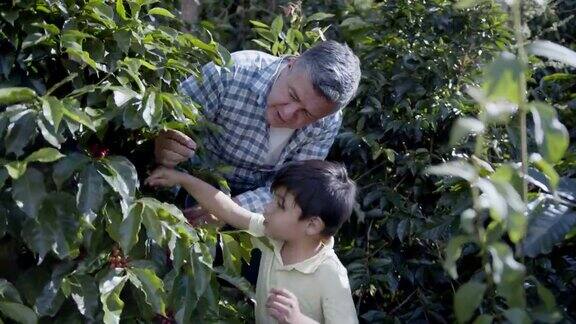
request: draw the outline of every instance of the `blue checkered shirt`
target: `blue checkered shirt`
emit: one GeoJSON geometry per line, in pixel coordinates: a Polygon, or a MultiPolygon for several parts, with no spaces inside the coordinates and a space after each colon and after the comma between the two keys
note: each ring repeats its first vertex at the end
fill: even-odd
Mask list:
{"type": "Polygon", "coordinates": [[[264,207],[272,198],[270,186],[273,175],[285,163],[290,161],[325,158],[339,130],[342,119],[342,111],[335,113],[295,131],[274,165],[265,164],[264,160],[269,150],[269,126],[265,119],[267,96],[279,72],[285,64],[285,60],[262,52],[254,51],[239,51],[232,54],[234,65],[226,69],[210,63],[203,67],[201,83],[193,76],[182,82],[180,91],[202,106],[205,118],[220,127],[218,131],[211,132],[205,135],[201,142],[204,146],[210,159],[234,167],[232,171],[225,176],[234,192],[243,192],[235,197],[242,206],[254,212],[263,212],[264,207]]]}

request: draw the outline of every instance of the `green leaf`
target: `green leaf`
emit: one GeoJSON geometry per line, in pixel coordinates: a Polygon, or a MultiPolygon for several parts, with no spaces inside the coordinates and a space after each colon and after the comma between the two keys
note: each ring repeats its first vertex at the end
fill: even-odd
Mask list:
{"type": "Polygon", "coordinates": [[[491,324],[493,321],[493,316],[485,314],[482,314],[475,319],[472,324],[491,324]]]}
{"type": "Polygon", "coordinates": [[[115,41],[116,41],[116,45],[124,54],[128,54],[129,51],[131,46],[132,38],[132,31],[123,29],[115,32],[113,36],[115,41]]]}
{"type": "Polygon", "coordinates": [[[89,221],[95,218],[96,214],[102,205],[104,193],[103,183],[103,179],[94,165],[95,164],[90,164],[81,171],[78,180],[78,192],[76,198],[79,211],[83,214],[88,216],[89,221]]]}
{"type": "Polygon", "coordinates": [[[85,275],[74,275],[67,279],[71,285],[71,296],[77,306],[80,313],[89,319],[95,320],[97,312],[99,311],[98,295],[98,287],[93,276],[85,275]]]}
{"type": "Polygon", "coordinates": [[[446,254],[443,266],[453,279],[457,279],[458,278],[456,261],[460,258],[462,251],[463,245],[470,242],[470,240],[468,237],[460,235],[455,237],[450,240],[446,248],[446,254]]]}
{"type": "Polygon", "coordinates": [[[19,303],[23,303],[19,293],[15,287],[14,288],[13,284],[5,279],[0,279],[0,296],[2,300],[15,302],[19,303]]]}
{"type": "Polygon", "coordinates": [[[124,20],[127,20],[128,18],[124,7],[123,0],[116,0],[116,11],[120,17],[124,20]]]}
{"type": "Polygon", "coordinates": [[[59,100],[54,97],[50,96],[41,98],[42,106],[42,111],[44,116],[49,123],[57,130],[63,117],[64,104],[59,100]]]}
{"type": "Polygon", "coordinates": [[[52,317],[55,316],[65,301],[65,297],[61,290],[61,288],[64,277],[68,275],[72,270],[72,263],[61,263],[54,267],[50,279],[45,283],[41,292],[35,300],[34,307],[40,317],[48,316],[52,317]]]}
{"type": "Polygon", "coordinates": [[[461,213],[460,224],[460,226],[466,233],[471,234],[473,233],[475,229],[474,224],[475,219],[477,218],[477,214],[475,210],[470,208],[465,210],[461,213]]]}
{"type": "Polygon", "coordinates": [[[519,83],[520,75],[523,71],[521,64],[511,53],[505,53],[490,64],[489,64],[484,74],[483,89],[488,99],[492,101],[496,101],[503,100],[508,101],[514,104],[519,104],[520,100],[519,87],[519,83]]]}
{"type": "Polygon", "coordinates": [[[5,139],[4,138],[7,153],[14,153],[18,156],[22,155],[25,152],[23,150],[32,138],[34,138],[36,131],[35,129],[36,125],[36,114],[29,110],[25,110],[10,118],[11,123],[8,129],[5,139]]]}
{"type": "Polygon", "coordinates": [[[111,188],[121,196],[123,200],[124,208],[131,204],[134,198],[135,192],[139,185],[137,173],[135,167],[127,158],[119,156],[111,156],[100,160],[104,168],[98,167],[99,171],[111,188]]]}
{"type": "Polygon", "coordinates": [[[11,178],[16,179],[17,179],[25,173],[27,168],[27,162],[23,161],[14,161],[4,165],[6,169],[11,178]]]}
{"type": "Polygon", "coordinates": [[[9,174],[13,179],[17,179],[24,174],[27,168],[27,164],[31,162],[52,162],[59,159],[64,156],[58,150],[51,148],[44,148],[35,152],[30,155],[23,161],[14,161],[7,164],[5,166],[9,174]]]}
{"type": "Polygon", "coordinates": [[[566,128],[558,119],[555,109],[549,105],[541,102],[535,102],[530,105],[531,112],[534,122],[534,136],[539,150],[541,154],[549,163],[554,164],[561,160],[569,144],[569,135],[566,128]]]}
{"type": "Polygon", "coordinates": [[[454,296],[454,306],[456,318],[459,323],[464,323],[471,319],[474,314],[476,310],[480,305],[483,299],[484,293],[486,289],[486,285],[485,284],[473,281],[469,281],[458,288],[457,292],[454,296]]]}
{"type": "Polygon", "coordinates": [[[184,216],[182,212],[177,206],[170,204],[161,202],[153,198],[145,197],[137,200],[145,206],[155,211],[162,219],[167,221],[170,223],[176,223],[174,222],[170,222],[170,220],[166,219],[167,214],[172,217],[177,221],[184,222],[182,223],[187,223],[187,219],[184,216]]]}
{"type": "Polygon", "coordinates": [[[532,153],[530,156],[530,162],[534,164],[547,178],[549,183],[549,190],[556,191],[560,180],[560,176],[556,171],[553,166],[543,159],[541,155],[537,153],[532,153]]]}
{"type": "Polygon", "coordinates": [[[557,311],[556,302],[555,298],[552,292],[538,281],[535,277],[531,279],[536,283],[538,296],[543,303],[544,307],[545,310],[549,312],[555,312],[557,311]]]}
{"type": "Polygon", "coordinates": [[[250,23],[256,27],[265,28],[265,29],[269,29],[269,26],[264,23],[260,22],[261,21],[249,20],[250,23]]]}
{"type": "Polygon", "coordinates": [[[506,310],[504,313],[505,318],[512,324],[531,324],[532,322],[529,316],[524,309],[518,308],[513,308],[506,310]]]}
{"type": "Polygon", "coordinates": [[[0,302],[0,312],[6,316],[16,321],[16,322],[28,324],[37,323],[38,319],[36,314],[33,310],[26,306],[18,303],[8,302],[0,302]]]}
{"type": "Polygon", "coordinates": [[[66,53],[74,60],[85,63],[86,64],[95,70],[106,72],[106,67],[103,65],[98,63],[91,58],[89,53],[85,51],[70,47],[66,49],[66,53]]]}
{"type": "Polygon", "coordinates": [[[261,28],[255,28],[255,30],[258,34],[258,35],[262,37],[266,40],[272,43],[274,43],[276,42],[278,37],[271,32],[270,30],[261,28]]]}
{"type": "Polygon", "coordinates": [[[571,66],[576,68],[576,52],[568,48],[558,44],[549,41],[543,40],[535,40],[530,44],[526,47],[527,53],[539,56],[543,56],[551,60],[554,60],[571,66]]]}
{"type": "Polygon", "coordinates": [[[306,24],[312,21],[319,21],[328,19],[334,17],[334,14],[330,14],[322,12],[317,12],[313,14],[307,17],[306,16],[305,23],[306,24]]]}
{"type": "Polygon", "coordinates": [[[26,214],[32,218],[36,218],[42,202],[46,195],[46,191],[44,181],[44,177],[42,173],[34,168],[28,168],[25,174],[13,182],[13,190],[12,195],[15,202],[26,214]]]}
{"type": "Polygon", "coordinates": [[[48,163],[53,162],[62,158],[64,155],[62,154],[57,150],[53,148],[43,148],[34,152],[28,156],[25,160],[25,161],[29,163],[32,162],[37,162],[48,163]]]}
{"type": "Polygon", "coordinates": [[[344,19],[340,25],[342,27],[347,30],[352,31],[364,28],[369,26],[370,24],[363,20],[362,18],[358,17],[349,17],[345,19],[344,19]]]}
{"type": "Polygon", "coordinates": [[[490,216],[494,219],[499,220],[507,218],[509,213],[508,204],[506,198],[498,189],[495,184],[488,180],[483,178],[479,178],[475,185],[483,192],[481,198],[483,202],[490,210],[490,216]]]}
{"type": "Polygon", "coordinates": [[[139,203],[133,205],[129,212],[127,216],[120,225],[119,230],[119,243],[125,255],[129,254],[129,253],[132,248],[138,241],[138,235],[141,226],[143,209],[143,205],[139,203]]]}
{"type": "Polygon", "coordinates": [[[448,176],[459,177],[464,179],[470,182],[474,181],[478,175],[476,170],[473,166],[468,163],[460,161],[451,161],[435,166],[431,166],[425,169],[425,173],[430,174],[441,176],[448,176]]]}
{"type": "Polygon", "coordinates": [[[65,181],[75,172],[83,167],[90,162],[90,158],[85,155],[78,153],[72,153],[65,157],[55,164],[54,169],[52,176],[54,181],[59,189],[65,181]]]}
{"type": "Polygon", "coordinates": [[[276,16],[271,25],[270,31],[275,38],[277,38],[279,37],[283,27],[283,19],[281,15],[277,15],[279,16],[276,16]]]}
{"type": "Polygon", "coordinates": [[[22,235],[32,250],[39,254],[40,263],[46,254],[50,250],[61,259],[67,258],[79,248],[80,238],[80,228],[78,218],[79,217],[75,201],[73,196],[67,193],[61,192],[51,192],[44,200],[36,221],[31,219],[23,227],[23,231],[22,235]]]}
{"type": "Polygon", "coordinates": [[[503,243],[497,242],[489,246],[488,249],[492,258],[491,269],[492,267],[492,277],[497,286],[497,290],[498,294],[506,299],[507,303],[510,307],[525,307],[526,302],[523,285],[525,269],[524,265],[516,261],[512,252],[509,246],[503,243]]]}
{"type": "Polygon", "coordinates": [[[155,210],[145,206],[143,208],[143,216],[142,221],[146,229],[147,235],[150,239],[154,240],[157,244],[162,245],[164,241],[165,237],[165,233],[161,223],[155,210]]]}
{"type": "Polygon", "coordinates": [[[148,126],[153,127],[157,126],[160,121],[161,121],[163,110],[162,111],[163,102],[161,97],[156,95],[156,92],[152,91],[143,99],[142,104],[142,116],[144,120],[148,126]]]}
{"type": "Polygon", "coordinates": [[[268,51],[272,50],[271,49],[270,44],[264,41],[257,39],[255,39],[251,40],[255,43],[268,51]]]}
{"type": "Polygon", "coordinates": [[[50,123],[44,116],[40,116],[42,117],[37,118],[37,125],[40,130],[42,135],[47,142],[53,146],[59,149],[61,148],[61,143],[65,141],[65,139],[50,123]]]}
{"type": "Polygon", "coordinates": [[[473,7],[482,2],[482,0],[459,0],[454,6],[455,8],[460,9],[467,9],[473,7]]]}
{"type": "Polygon", "coordinates": [[[148,11],[148,14],[153,15],[157,15],[166,17],[174,19],[176,18],[171,12],[163,8],[157,7],[155,8],[153,8],[148,11]]]}
{"type": "Polygon", "coordinates": [[[128,270],[128,275],[132,284],[143,292],[147,302],[153,309],[156,313],[165,316],[165,305],[164,286],[162,280],[158,278],[153,270],[140,268],[133,268],[128,270]]]}
{"type": "Polygon", "coordinates": [[[470,135],[480,135],[484,133],[485,127],[483,123],[477,119],[468,117],[464,117],[457,120],[451,130],[450,139],[450,145],[455,146],[470,135]]]}
{"type": "Polygon", "coordinates": [[[256,300],[256,295],[253,288],[249,281],[241,276],[233,276],[226,273],[222,268],[218,267],[219,268],[215,268],[215,273],[216,271],[218,277],[233,285],[241,291],[251,300],[256,300]]]}
{"type": "Polygon", "coordinates": [[[110,89],[114,90],[113,91],[113,96],[116,106],[121,107],[123,106],[131,100],[135,98],[138,99],[140,98],[140,95],[136,92],[131,89],[122,87],[114,87],[110,89]]]}
{"type": "Polygon", "coordinates": [[[530,214],[531,221],[528,226],[527,234],[522,244],[522,249],[525,254],[530,257],[534,257],[540,254],[549,253],[555,245],[563,241],[564,237],[569,230],[576,225],[576,212],[566,205],[551,203],[553,202],[545,202],[535,208],[530,214]]]}
{"type": "Polygon", "coordinates": [[[11,105],[19,103],[25,103],[34,100],[37,96],[35,91],[29,88],[23,87],[15,87],[11,88],[4,88],[0,89],[0,105],[11,105]]]}
{"type": "Polygon", "coordinates": [[[120,318],[124,305],[124,303],[120,297],[120,294],[128,278],[126,275],[122,276],[119,275],[120,271],[114,269],[109,271],[105,277],[99,282],[100,299],[103,305],[104,315],[103,322],[106,324],[120,324],[120,318]]]}
{"type": "Polygon", "coordinates": [[[65,105],[63,110],[63,114],[68,120],[81,124],[85,126],[89,129],[95,132],[96,130],[93,123],[92,118],[83,111],[71,105],[65,105]]]}

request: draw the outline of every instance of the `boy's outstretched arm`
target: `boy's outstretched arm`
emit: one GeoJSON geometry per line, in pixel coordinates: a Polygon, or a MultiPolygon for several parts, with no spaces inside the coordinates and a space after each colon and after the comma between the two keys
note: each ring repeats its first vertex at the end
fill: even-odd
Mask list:
{"type": "Polygon", "coordinates": [[[164,186],[169,187],[179,185],[185,189],[204,208],[219,219],[238,229],[247,230],[249,226],[252,213],[238,205],[232,198],[205,182],[191,175],[171,169],[160,167],[153,171],[151,175],[145,180],[145,184],[153,186],[164,186]]]}

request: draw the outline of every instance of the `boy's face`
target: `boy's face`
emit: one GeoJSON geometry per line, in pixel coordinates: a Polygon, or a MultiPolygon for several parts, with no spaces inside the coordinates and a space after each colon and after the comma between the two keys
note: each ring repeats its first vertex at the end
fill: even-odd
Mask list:
{"type": "Polygon", "coordinates": [[[309,223],[308,219],[304,220],[300,220],[300,218],[302,211],[295,201],[295,197],[284,188],[280,187],[274,193],[274,199],[269,203],[266,206],[264,214],[265,219],[264,223],[265,227],[265,234],[276,240],[289,241],[298,239],[306,235],[306,229],[309,223]]]}

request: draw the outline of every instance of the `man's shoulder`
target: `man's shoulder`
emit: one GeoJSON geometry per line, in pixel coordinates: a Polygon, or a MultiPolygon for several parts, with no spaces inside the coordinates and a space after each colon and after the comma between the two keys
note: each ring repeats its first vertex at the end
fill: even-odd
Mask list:
{"type": "Polygon", "coordinates": [[[232,58],[235,66],[237,68],[253,70],[258,70],[266,67],[272,63],[280,59],[280,58],[264,52],[253,50],[244,50],[231,53],[232,58]]]}

